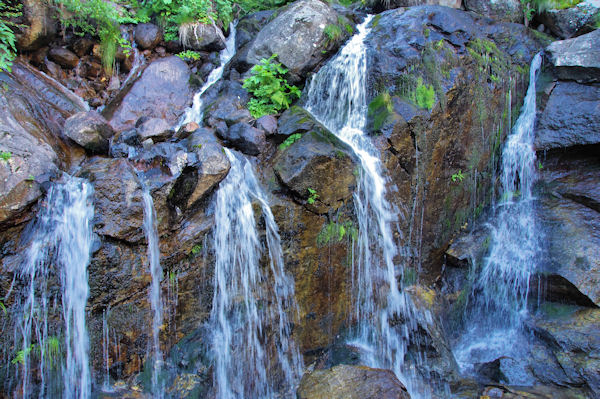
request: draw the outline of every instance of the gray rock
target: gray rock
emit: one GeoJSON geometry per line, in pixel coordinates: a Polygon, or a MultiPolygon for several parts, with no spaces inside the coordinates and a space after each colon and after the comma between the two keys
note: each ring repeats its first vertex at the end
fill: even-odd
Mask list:
{"type": "Polygon", "coordinates": [[[274,169],[281,182],[302,199],[310,198],[309,188],[316,191],[316,201],[312,204],[308,204],[309,209],[319,213],[327,213],[331,208],[337,209],[353,194],[356,182],[354,174],[355,163],[347,146],[323,127],[315,124],[313,129],[303,135],[286,149],[281,149],[275,160],[274,169]]]}
{"type": "Polygon", "coordinates": [[[305,374],[301,380],[297,395],[299,399],[329,399],[334,398],[357,399],[410,399],[408,392],[391,370],[375,369],[363,366],[340,365],[326,370],[316,370],[305,374]]]}
{"type": "Polygon", "coordinates": [[[226,144],[232,146],[246,154],[255,156],[261,153],[266,146],[265,134],[264,131],[257,129],[244,122],[233,124],[222,137],[226,144]]]}
{"type": "Polygon", "coordinates": [[[250,122],[252,119],[251,115],[246,106],[248,99],[248,93],[243,90],[240,85],[241,92],[231,89],[222,90],[217,99],[206,108],[204,112],[204,120],[211,126],[216,127],[218,122],[221,121],[225,122],[227,126],[231,126],[237,123],[246,122],[250,122]]]}
{"type": "Polygon", "coordinates": [[[600,143],[600,84],[590,85],[584,85],[573,82],[561,82],[557,83],[551,94],[538,123],[534,145],[537,151],[542,151],[579,145],[595,144],[600,143]]]}
{"type": "Polygon", "coordinates": [[[89,180],[94,185],[94,231],[98,234],[133,243],[139,242],[144,240],[143,226],[144,210],[141,186],[134,170],[126,159],[113,159],[93,158],[81,171],[79,175],[89,180]]]}
{"type": "Polygon", "coordinates": [[[600,30],[596,30],[585,35],[572,39],[557,41],[549,45],[545,50],[549,55],[550,61],[560,79],[569,80],[575,80],[582,83],[589,82],[600,82],[600,45],[600,30]]]}
{"type": "Polygon", "coordinates": [[[372,7],[376,12],[380,12],[386,10],[395,9],[401,7],[409,7],[423,5],[439,5],[448,7],[452,8],[456,8],[460,9],[462,6],[462,0],[376,0],[374,1],[370,1],[372,7]]]}
{"type": "Polygon", "coordinates": [[[600,350],[600,309],[579,309],[575,307],[562,306],[557,304],[548,304],[540,315],[531,322],[530,327],[536,335],[544,341],[551,350],[556,360],[566,375],[565,379],[574,385],[584,385],[592,392],[596,393],[600,392],[600,360],[597,355],[600,350]]]}
{"type": "Polygon", "coordinates": [[[550,9],[538,15],[537,19],[541,22],[556,36],[563,39],[569,38],[590,30],[594,29],[597,19],[600,15],[600,0],[585,0],[572,7],[563,9],[550,9]]]}
{"type": "Polygon", "coordinates": [[[273,9],[253,13],[242,18],[239,22],[236,29],[236,48],[238,50],[253,39],[261,29],[264,26],[270,21],[277,11],[273,9]]]}
{"type": "Polygon", "coordinates": [[[466,11],[472,11],[495,20],[511,22],[521,22],[522,24],[524,18],[522,8],[519,0],[504,0],[500,1],[494,0],[465,0],[464,4],[466,11]]]}
{"type": "Polygon", "coordinates": [[[76,114],[70,117],[65,123],[64,130],[64,134],[89,151],[93,153],[107,153],[109,148],[109,139],[114,135],[114,131],[105,118],[95,111],[89,111],[76,114]]]}
{"type": "Polygon", "coordinates": [[[283,138],[287,137],[295,133],[305,133],[314,129],[319,125],[305,110],[298,106],[293,106],[282,113],[278,120],[277,134],[283,138]]]}
{"type": "Polygon", "coordinates": [[[236,57],[235,65],[238,70],[244,71],[259,63],[261,59],[270,57],[274,54],[278,55],[277,59],[287,68],[292,75],[302,77],[322,61],[326,55],[321,52],[328,49],[328,45],[335,45],[340,43],[330,43],[329,39],[325,32],[326,25],[337,24],[337,13],[325,3],[317,0],[301,0],[293,3],[281,11],[278,15],[262,28],[253,40],[244,47],[236,57]]]}
{"type": "Polygon", "coordinates": [[[277,118],[272,115],[265,115],[256,120],[256,127],[264,132],[268,136],[273,135],[277,130],[277,118]]]}
{"type": "Polygon", "coordinates": [[[150,23],[143,23],[136,26],[134,35],[137,45],[142,49],[148,49],[152,50],[161,42],[162,38],[162,33],[160,29],[155,25],[150,23]]]}
{"type": "Polygon", "coordinates": [[[173,194],[169,196],[168,202],[173,208],[177,207],[182,210],[193,208],[210,194],[218,184],[221,181],[225,178],[230,168],[230,163],[221,146],[211,130],[205,128],[201,128],[192,133],[188,139],[187,149],[194,156],[190,158],[190,162],[178,178],[172,190],[173,194]]]}
{"type": "Polygon", "coordinates": [[[164,119],[156,118],[149,118],[140,124],[137,128],[137,133],[141,142],[149,138],[153,139],[154,142],[159,142],[164,141],[168,139],[173,136],[174,132],[171,127],[164,119]]]}
{"type": "Polygon", "coordinates": [[[116,100],[108,105],[103,113],[117,132],[132,128],[140,117],[144,116],[164,119],[170,124],[174,125],[180,116],[190,103],[191,88],[189,84],[190,72],[186,63],[178,57],[172,56],[153,61],[144,71],[142,75],[123,96],[117,96],[116,100]]]}
{"type": "Polygon", "coordinates": [[[199,23],[190,23],[184,24],[180,27],[180,37],[181,41],[184,46],[195,50],[216,51],[224,49],[226,40],[221,30],[215,25],[206,25],[199,23]]]}
{"type": "Polygon", "coordinates": [[[589,306],[600,306],[600,259],[597,252],[600,247],[600,167],[594,154],[595,150],[591,147],[589,156],[580,158],[574,155],[583,153],[582,149],[565,153],[550,154],[544,162],[540,175],[540,183],[545,194],[541,199],[538,213],[540,228],[544,238],[542,242],[545,255],[540,261],[539,270],[548,282],[545,294],[551,299],[589,306]]]}
{"type": "Polygon", "coordinates": [[[60,47],[56,47],[49,50],[48,58],[63,67],[69,69],[75,68],[79,62],[79,59],[76,54],[65,48],[60,47]]]}

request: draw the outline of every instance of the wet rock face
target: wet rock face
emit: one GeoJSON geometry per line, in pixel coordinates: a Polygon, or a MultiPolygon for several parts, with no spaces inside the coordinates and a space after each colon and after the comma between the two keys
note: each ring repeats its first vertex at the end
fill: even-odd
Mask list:
{"type": "Polygon", "coordinates": [[[254,39],[241,50],[234,61],[234,66],[242,72],[248,70],[251,66],[259,63],[261,59],[270,57],[274,54],[278,55],[277,59],[289,70],[290,74],[296,76],[295,80],[304,76],[324,59],[323,50],[329,50],[333,45],[338,46],[343,35],[332,41],[325,32],[326,26],[338,24],[337,13],[327,4],[317,0],[302,0],[293,3],[284,9],[272,20],[260,30],[254,39]]]}
{"type": "Polygon", "coordinates": [[[527,69],[532,58],[542,46],[523,26],[509,23],[494,22],[463,11],[437,6],[418,6],[405,9],[390,10],[375,17],[371,34],[367,38],[369,111],[367,128],[382,151],[384,164],[398,190],[393,193],[394,203],[399,204],[403,246],[414,249],[421,256],[405,259],[405,265],[422,269],[421,277],[432,282],[439,273],[443,253],[452,235],[480,213],[491,198],[490,177],[495,170],[502,142],[510,129],[509,115],[518,114],[527,85],[527,69]],[[496,61],[488,62],[490,56],[496,61]]]}
{"type": "MultiPolygon", "coordinates": [[[[594,394],[600,393],[600,361],[592,354],[597,353],[600,348],[600,338],[598,326],[600,326],[600,309],[580,309],[558,305],[545,307],[546,313],[542,313],[533,322],[531,327],[536,336],[546,343],[550,351],[549,362],[545,364],[550,370],[555,370],[556,376],[556,382],[563,382],[573,386],[582,385],[594,394]]],[[[547,377],[546,369],[542,367],[540,371],[547,377]]]]}
{"type": "Polygon", "coordinates": [[[580,145],[600,144],[600,84],[584,85],[573,82],[558,82],[552,91],[545,108],[538,121],[536,129],[535,147],[537,151],[543,151],[580,145]]]}
{"type": "Polygon", "coordinates": [[[555,300],[560,300],[561,293],[565,302],[576,303],[589,306],[600,306],[600,260],[597,255],[600,242],[600,164],[592,154],[598,150],[598,146],[591,146],[587,151],[582,149],[569,153],[550,154],[542,161],[543,167],[540,177],[543,195],[539,212],[540,226],[544,239],[544,244],[547,256],[542,259],[542,271],[549,279],[546,295],[555,300]]]}
{"type": "Polygon", "coordinates": [[[600,30],[596,30],[592,32],[577,38],[554,42],[547,47],[546,51],[549,55],[550,61],[558,78],[566,80],[575,80],[581,83],[600,82],[600,50],[598,46],[600,39],[600,30]]]}
{"type": "Polygon", "coordinates": [[[142,189],[134,170],[130,164],[124,159],[112,159],[94,158],[80,171],[80,176],[89,180],[94,188],[94,207],[95,211],[94,222],[94,230],[97,234],[132,243],[139,242],[144,239],[143,227],[143,208],[142,189]]]}
{"type": "Polygon", "coordinates": [[[109,139],[114,135],[114,131],[108,123],[100,114],[95,111],[90,111],[76,114],[65,121],[64,134],[92,153],[107,153],[109,148],[109,139]]]}
{"type": "Polygon", "coordinates": [[[69,69],[75,68],[79,64],[79,59],[76,54],[65,48],[60,47],[56,47],[51,49],[48,53],[48,58],[63,67],[69,69]]]}
{"type": "Polygon", "coordinates": [[[265,133],[263,131],[253,127],[247,123],[241,122],[235,124],[228,128],[226,132],[222,132],[220,135],[227,145],[233,146],[235,148],[246,154],[255,156],[260,154],[265,149],[266,145],[265,133]]]}
{"type": "Polygon", "coordinates": [[[410,399],[410,396],[403,385],[390,370],[374,369],[362,366],[340,365],[327,370],[316,370],[307,374],[302,378],[298,392],[298,399],[322,399],[337,398],[360,399],[410,399]]]}
{"type": "Polygon", "coordinates": [[[189,104],[191,91],[189,83],[190,72],[186,63],[178,57],[173,56],[155,60],[145,69],[142,75],[122,98],[118,98],[112,103],[107,106],[104,116],[109,120],[112,127],[118,132],[135,127],[136,122],[140,117],[145,116],[163,119],[173,126],[189,104]]]}
{"type": "MultiPolygon", "coordinates": [[[[322,126],[313,120],[312,127],[305,134],[297,133],[300,137],[287,148],[281,148],[275,161],[274,169],[281,182],[297,196],[305,200],[310,209],[320,213],[325,213],[330,209],[337,209],[353,195],[357,179],[354,175],[356,165],[348,147],[322,126]]],[[[296,112],[303,113],[305,118],[310,118],[309,114],[296,108],[296,112]]]]}

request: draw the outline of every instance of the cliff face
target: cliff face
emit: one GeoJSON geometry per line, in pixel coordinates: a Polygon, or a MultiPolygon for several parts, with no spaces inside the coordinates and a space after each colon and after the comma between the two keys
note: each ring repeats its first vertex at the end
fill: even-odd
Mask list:
{"type": "MultiPolygon", "coordinates": [[[[167,392],[174,397],[205,397],[213,388],[207,322],[213,306],[214,255],[214,193],[231,168],[223,149],[228,146],[247,154],[266,193],[281,237],[286,272],[294,279],[297,314],[291,314],[293,336],[307,363],[321,370],[341,364],[360,364],[356,349],[345,345],[344,336],[355,326],[353,277],[358,225],[354,204],[359,164],[353,151],[301,108],[303,99],[281,115],[254,120],[246,108],[249,95],[241,84],[248,68],[277,50],[280,62],[290,69],[290,79],[301,84],[337,50],[360,14],[312,0],[301,0],[277,12],[251,15],[239,23],[243,44],[220,80],[204,93],[204,120],[175,129],[197,88],[194,83],[218,64],[218,52],[204,54],[200,65],[191,65],[153,49],[142,73],[109,95],[102,91],[100,105],[110,100],[98,120],[114,129],[109,151],[85,150],[66,135],[65,120],[77,113],[86,122],[87,105],[57,82],[20,60],[10,74],[2,73],[0,150],[11,155],[0,163],[0,294],[7,309],[2,328],[4,394],[20,391],[19,362],[10,363],[21,347],[12,339],[27,283],[19,270],[34,220],[49,185],[65,172],[88,180],[94,188],[93,253],[88,268],[89,298],[85,310],[95,391],[100,389],[107,366],[109,377],[130,394],[149,384],[149,352],[153,314],[148,294],[151,280],[144,227],[144,188],[150,190],[156,211],[162,276],[163,320],[160,336],[167,392]],[[333,39],[325,32],[326,26],[340,24],[344,34],[333,39]],[[298,138],[280,146],[291,135],[298,138]]],[[[528,85],[528,70],[532,57],[549,43],[545,36],[517,24],[497,21],[461,10],[434,5],[410,6],[375,15],[367,40],[368,132],[384,164],[390,200],[399,218],[392,227],[399,255],[394,259],[410,297],[427,318],[418,321],[418,338],[408,344],[407,359],[427,354],[417,367],[422,379],[467,395],[497,380],[461,375],[451,350],[462,293],[467,292],[469,255],[484,257],[484,240],[455,238],[483,220],[496,192],[496,174],[504,141],[516,119],[528,85]]],[[[532,318],[531,330],[542,339],[540,352],[564,369],[560,383],[547,377],[554,368],[538,369],[533,385],[555,384],[598,393],[594,362],[584,354],[598,349],[584,344],[578,334],[595,337],[598,263],[598,137],[599,94],[596,60],[558,62],[574,44],[554,45],[540,96],[536,146],[540,163],[540,218],[547,227],[544,269],[537,272],[549,287],[540,294],[541,301],[570,303],[587,309],[574,309],[568,322],[544,314],[532,318]]],[[[341,374],[358,386],[365,379],[401,398],[407,395],[402,385],[386,371],[340,365],[326,372],[317,370],[303,382],[303,398],[329,397],[324,382],[341,374]]],[[[47,279],[50,302],[60,303],[60,273],[50,268],[47,279]]],[[[72,87],[77,85],[65,75],[77,72],[45,60],[45,70],[72,87]]],[[[62,331],[59,304],[47,311],[51,328],[62,331]]],[[[265,225],[256,204],[255,215],[266,248],[265,225]]],[[[90,48],[81,57],[89,72],[94,62],[90,48]]],[[[92,122],[78,133],[99,135],[92,122]]],[[[260,267],[269,270],[269,258],[263,254],[260,267]]],[[[595,40],[598,31],[574,40],[595,40]]],[[[375,388],[356,391],[378,396],[375,388]]],[[[267,297],[262,306],[275,306],[267,297]]],[[[406,321],[394,320],[397,329],[406,321]]],[[[267,327],[263,336],[275,334],[267,327]]]]}

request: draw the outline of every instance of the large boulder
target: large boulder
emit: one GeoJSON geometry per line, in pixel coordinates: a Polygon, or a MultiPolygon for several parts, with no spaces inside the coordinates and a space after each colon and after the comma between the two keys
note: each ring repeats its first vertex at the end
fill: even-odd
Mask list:
{"type": "Polygon", "coordinates": [[[600,46],[597,45],[600,41],[600,29],[599,29],[585,35],[572,39],[557,41],[548,46],[546,50],[556,74],[560,79],[571,80],[575,80],[581,83],[596,82],[600,82],[600,46]]]}
{"type": "Polygon", "coordinates": [[[537,16],[537,20],[542,23],[556,36],[563,39],[573,37],[590,30],[594,29],[600,14],[600,0],[583,0],[574,6],[560,9],[550,9],[546,10],[537,16]]]}
{"type": "Polygon", "coordinates": [[[504,0],[500,1],[496,0],[464,0],[465,10],[472,11],[495,20],[511,22],[523,22],[524,17],[521,4],[519,0],[504,0]]]}
{"type": "Polygon", "coordinates": [[[238,70],[244,71],[259,63],[262,58],[267,59],[277,53],[277,60],[287,68],[293,80],[297,80],[303,77],[324,59],[326,52],[339,44],[344,35],[345,29],[337,27],[342,34],[332,40],[326,31],[327,27],[338,24],[338,16],[334,9],[324,2],[317,0],[300,0],[293,3],[278,13],[278,15],[263,27],[252,41],[247,44],[237,55],[234,64],[238,70]]]}
{"type": "Polygon", "coordinates": [[[64,134],[86,149],[93,153],[107,153],[109,148],[109,139],[114,135],[114,131],[108,123],[100,114],[95,111],[89,111],[76,114],[70,117],[65,123],[64,134]]]}
{"type": "Polygon", "coordinates": [[[210,51],[218,51],[224,49],[226,46],[226,40],[221,30],[214,24],[190,23],[185,23],[180,28],[180,39],[184,47],[188,47],[195,50],[210,51]]]}
{"type": "Polygon", "coordinates": [[[543,151],[580,145],[600,144],[600,84],[584,85],[573,82],[559,81],[553,89],[543,112],[537,124],[534,144],[537,151],[543,151]]]}
{"type": "MultiPolygon", "coordinates": [[[[355,170],[356,166],[350,149],[342,142],[325,128],[313,120],[311,129],[304,133],[295,132],[296,140],[289,145],[285,143],[280,146],[280,151],[275,160],[274,170],[282,183],[286,186],[297,196],[307,201],[310,209],[320,213],[325,213],[332,209],[337,209],[352,196],[356,183],[355,170]]],[[[306,119],[311,118],[309,114],[296,107],[293,112],[302,113],[306,119]]]]}
{"type": "Polygon", "coordinates": [[[276,10],[272,9],[253,13],[242,18],[239,22],[236,28],[236,49],[240,49],[254,38],[264,25],[265,26],[276,14],[276,10]]]}
{"type": "Polygon", "coordinates": [[[401,7],[409,7],[421,5],[439,5],[454,8],[460,9],[462,6],[463,0],[369,0],[366,2],[374,12],[378,13],[387,10],[395,9],[401,7]]]}
{"type": "Polygon", "coordinates": [[[189,84],[190,72],[186,63],[178,57],[172,56],[153,61],[144,71],[141,77],[133,85],[128,92],[124,93],[106,107],[104,115],[117,132],[133,128],[139,118],[143,116],[165,119],[169,124],[174,125],[190,102],[191,89],[189,84]]]}
{"type": "Polygon", "coordinates": [[[408,392],[391,370],[375,369],[363,366],[340,365],[326,370],[318,370],[305,374],[300,383],[297,394],[299,399],[327,399],[334,398],[357,399],[410,399],[408,392]]]}

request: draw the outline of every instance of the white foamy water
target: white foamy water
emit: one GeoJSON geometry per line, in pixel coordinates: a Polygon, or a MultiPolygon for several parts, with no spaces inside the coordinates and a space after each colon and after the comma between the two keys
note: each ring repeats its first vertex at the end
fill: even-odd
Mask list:
{"type": "Polygon", "coordinates": [[[214,367],[214,386],[217,399],[234,399],[273,398],[280,394],[292,397],[303,367],[301,357],[297,346],[291,337],[289,314],[293,315],[298,312],[295,302],[293,280],[285,273],[278,229],[264,193],[257,181],[250,163],[244,157],[226,149],[226,153],[231,163],[229,174],[221,183],[216,195],[214,236],[215,268],[213,305],[210,321],[214,367]],[[267,249],[261,246],[253,202],[258,204],[265,222],[267,249]],[[263,255],[268,255],[270,270],[262,270],[260,260],[263,255]]]}

